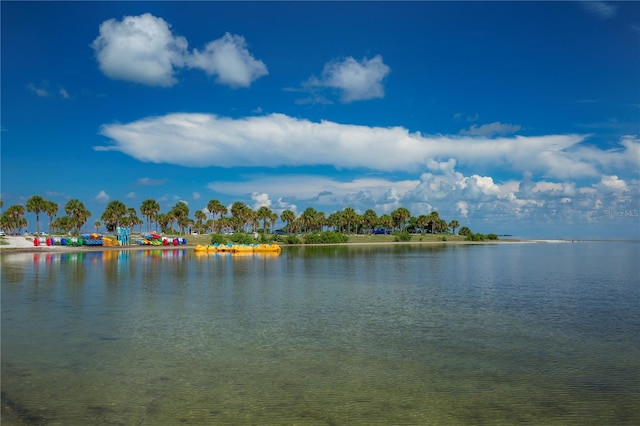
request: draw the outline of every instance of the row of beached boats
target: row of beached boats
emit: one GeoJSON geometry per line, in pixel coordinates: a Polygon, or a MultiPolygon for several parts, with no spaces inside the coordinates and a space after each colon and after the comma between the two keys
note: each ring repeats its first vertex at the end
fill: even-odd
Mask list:
{"type": "Polygon", "coordinates": [[[211,245],[199,245],[195,246],[194,251],[201,253],[272,253],[272,254],[281,252],[281,247],[277,244],[234,244],[230,243],[224,244],[220,244],[216,243],[211,245]]]}

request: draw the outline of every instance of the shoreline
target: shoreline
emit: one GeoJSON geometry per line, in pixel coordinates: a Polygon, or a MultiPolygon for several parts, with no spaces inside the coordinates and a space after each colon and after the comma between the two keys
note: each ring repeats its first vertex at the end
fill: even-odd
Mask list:
{"type": "MultiPolygon", "coordinates": [[[[197,244],[188,244],[159,246],[151,245],[105,246],[61,246],[57,245],[47,246],[34,246],[32,241],[20,236],[7,236],[2,239],[6,244],[0,245],[0,255],[9,255],[15,253],[53,253],[58,252],[62,253],[85,252],[131,251],[150,250],[171,250],[182,249],[193,250],[197,244]]],[[[311,247],[326,246],[370,246],[393,245],[470,245],[503,244],[551,243],[567,243],[580,242],[580,240],[554,240],[532,239],[507,239],[505,240],[465,241],[407,241],[401,242],[393,241],[371,242],[352,242],[328,244],[281,244],[281,248],[307,246],[311,247]]]]}

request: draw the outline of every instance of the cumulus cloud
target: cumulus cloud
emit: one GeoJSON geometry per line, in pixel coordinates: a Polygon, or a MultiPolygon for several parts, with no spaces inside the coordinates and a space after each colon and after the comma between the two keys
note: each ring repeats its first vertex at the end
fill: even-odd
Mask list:
{"type": "Polygon", "coordinates": [[[94,49],[101,72],[110,78],[129,81],[152,86],[173,86],[177,81],[175,75],[177,70],[186,67],[202,69],[209,75],[215,75],[218,83],[236,87],[247,87],[256,79],[268,73],[263,62],[255,59],[247,49],[245,39],[241,36],[229,34],[207,44],[203,51],[194,49],[193,53],[189,53],[187,38],[173,34],[170,24],[161,18],[146,13],[138,16],[126,16],[120,21],[113,19],[103,22],[99,28],[99,35],[90,46],[94,49]]]}
{"type": "Polygon", "coordinates": [[[234,87],[248,87],[255,80],[263,76],[268,74],[266,65],[261,61],[255,59],[247,49],[244,37],[227,33],[223,37],[208,44],[202,52],[196,49],[187,61],[190,67],[202,69],[210,76],[215,75],[218,83],[224,84],[234,87]]]}
{"type": "Polygon", "coordinates": [[[47,86],[45,83],[40,87],[35,86],[33,83],[28,83],[26,87],[30,91],[38,96],[43,97],[47,97],[49,96],[49,92],[47,88],[45,87],[47,86]]]}
{"type": "Polygon", "coordinates": [[[390,67],[385,64],[381,55],[377,55],[370,59],[364,58],[359,62],[351,56],[340,60],[334,60],[325,64],[320,78],[313,76],[306,81],[301,89],[285,89],[291,91],[301,91],[310,93],[309,97],[296,100],[298,104],[320,103],[325,104],[332,103],[320,92],[325,88],[335,89],[340,92],[340,99],[343,103],[380,98],[384,97],[383,81],[390,72],[390,67]]]}
{"type": "Polygon", "coordinates": [[[101,190],[94,198],[97,202],[102,203],[106,203],[109,201],[110,197],[104,190],[101,190]]]}
{"type": "Polygon", "coordinates": [[[250,198],[254,201],[253,208],[255,210],[259,209],[261,207],[270,207],[271,205],[271,201],[269,198],[268,194],[264,193],[253,192],[250,198]]]}
{"type": "Polygon", "coordinates": [[[110,78],[130,81],[155,86],[170,86],[176,83],[174,75],[174,68],[183,66],[188,44],[186,38],[173,35],[169,24],[161,18],[148,13],[138,16],[125,16],[122,21],[110,19],[102,23],[99,28],[99,35],[93,42],[91,46],[95,51],[101,71],[110,78]]]}
{"type": "Polygon", "coordinates": [[[546,226],[551,224],[580,222],[585,223],[611,221],[606,211],[637,211],[640,193],[638,180],[626,181],[614,175],[602,177],[597,183],[579,187],[574,181],[536,179],[528,172],[519,179],[501,181],[490,175],[465,174],[456,169],[456,161],[448,161],[429,163],[429,171],[422,174],[418,180],[397,180],[378,178],[356,179],[341,182],[334,178],[307,175],[265,177],[256,175],[240,182],[215,181],[209,184],[209,188],[229,194],[250,193],[256,209],[274,197],[279,200],[271,208],[279,213],[288,208],[295,211],[294,207],[311,199],[328,213],[349,206],[361,213],[370,207],[380,213],[387,213],[400,206],[408,208],[412,215],[416,216],[436,210],[446,219],[464,219],[463,225],[490,226],[490,232],[499,230],[517,221],[546,226]],[[260,187],[260,192],[249,192],[260,187]]]}
{"type": "Polygon", "coordinates": [[[575,134],[563,135],[524,136],[494,138],[470,136],[425,136],[418,132],[412,133],[402,127],[375,127],[343,124],[327,121],[314,122],[278,114],[233,119],[207,114],[192,114],[181,113],[147,118],[125,124],[111,124],[102,126],[101,133],[112,141],[111,145],[93,147],[98,151],[118,151],[144,162],[175,164],[190,167],[262,167],[330,165],[340,169],[362,168],[381,171],[399,171],[416,172],[424,169],[429,160],[456,159],[458,166],[502,170],[519,173],[530,171],[556,178],[598,176],[606,172],[611,165],[623,168],[640,167],[640,157],[628,155],[640,151],[640,140],[632,138],[623,139],[619,148],[607,151],[584,144],[588,136],[575,134]]]}
{"type": "Polygon", "coordinates": [[[480,126],[472,125],[468,130],[462,129],[459,133],[464,135],[479,136],[488,136],[503,135],[512,134],[517,132],[521,129],[521,125],[507,124],[496,122],[485,124],[480,126]]]}

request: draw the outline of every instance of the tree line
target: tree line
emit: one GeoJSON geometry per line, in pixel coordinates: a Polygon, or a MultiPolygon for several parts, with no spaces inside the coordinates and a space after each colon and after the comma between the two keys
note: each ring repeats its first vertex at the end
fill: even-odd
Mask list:
{"type": "MultiPolygon", "coordinates": [[[[378,215],[372,208],[359,215],[351,206],[327,215],[309,206],[298,216],[291,210],[285,210],[279,215],[264,205],[256,210],[237,200],[228,208],[218,200],[210,200],[205,207],[209,215],[202,210],[196,210],[191,218],[189,206],[184,202],[180,201],[166,213],[161,213],[159,203],[152,198],[143,201],[138,210],[119,201],[110,201],[98,220],[93,222],[91,230],[97,233],[102,225],[109,232],[114,232],[118,226],[128,228],[133,232],[137,225],[141,233],[145,222],[138,215],[138,211],[146,221],[148,232],[177,233],[176,225],[182,235],[188,230],[199,233],[250,232],[273,233],[278,219],[285,223],[283,230],[287,233],[303,233],[322,232],[329,229],[346,234],[363,233],[371,233],[376,229],[383,228],[394,231],[438,233],[460,230],[459,235],[470,235],[471,231],[466,227],[461,227],[456,219],[447,222],[436,210],[427,215],[412,216],[408,209],[400,207],[389,213],[378,215]]],[[[87,226],[92,214],[79,199],[72,199],[65,204],[63,210],[66,215],[58,217],[59,207],[57,203],[45,199],[37,194],[28,199],[25,205],[12,205],[5,210],[0,217],[0,226],[6,232],[18,234],[29,225],[25,217],[26,212],[33,212],[36,217],[36,232],[40,233],[40,218],[43,214],[49,218],[49,232],[55,232],[80,234],[87,226]]],[[[4,205],[0,199],[0,209],[4,205]]]]}

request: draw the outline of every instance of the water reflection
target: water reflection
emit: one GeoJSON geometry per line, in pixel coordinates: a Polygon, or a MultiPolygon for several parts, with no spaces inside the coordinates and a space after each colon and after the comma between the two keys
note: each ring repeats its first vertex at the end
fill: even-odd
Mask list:
{"type": "Polygon", "coordinates": [[[482,424],[638,424],[637,389],[640,353],[635,337],[640,326],[636,267],[638,251],[625,251],[614,245],[601,249],[566,247],[454,247],[450,246],[316,247],[287,247],[280,256],[259,255],[199,254],[185,249],[3,255],[2,260],[2,399],[24,408],[25,418],[53,424],[482,424]]]}

